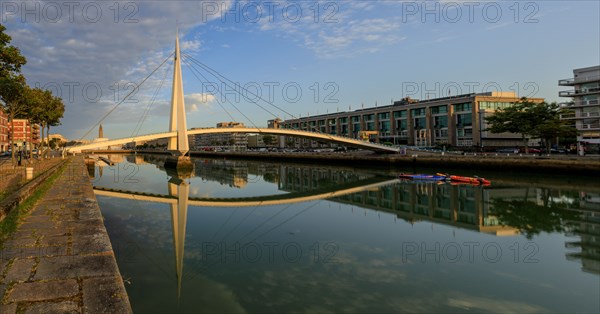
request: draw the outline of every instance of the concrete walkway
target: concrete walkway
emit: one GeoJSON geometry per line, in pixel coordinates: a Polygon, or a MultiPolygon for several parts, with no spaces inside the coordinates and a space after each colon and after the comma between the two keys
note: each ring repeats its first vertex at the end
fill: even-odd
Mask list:
{"type": "Polygon", "coordinates": [[[75,157],[70,161],[65,170],[47,193],[35,206],[17,229],[4,244],[0,252],[0,313],[130,313],[131,309],[121,276],[117,267],[116,261],[86,169],[83,158],[75,157]]]}

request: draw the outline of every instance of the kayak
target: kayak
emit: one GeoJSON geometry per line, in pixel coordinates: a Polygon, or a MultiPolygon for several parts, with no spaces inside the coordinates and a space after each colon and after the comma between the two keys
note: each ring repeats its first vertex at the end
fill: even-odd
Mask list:
{"type": "Polygon", "coordinates": [[[487,185],[491,184],[491,181],[478,177],[469,177],[463,176],[451,175],[450,178],[451,182],[456,182],[474,184],[478,184],[487,185]]]}
{"type": "Polygon", "coordinates": [[[404,179],[419,180],[440,181],[444,181],[448,178],[445,176],[437,175],[417,174],[406,174],[402,173],[398,175],[399,178],[404,179]]]}

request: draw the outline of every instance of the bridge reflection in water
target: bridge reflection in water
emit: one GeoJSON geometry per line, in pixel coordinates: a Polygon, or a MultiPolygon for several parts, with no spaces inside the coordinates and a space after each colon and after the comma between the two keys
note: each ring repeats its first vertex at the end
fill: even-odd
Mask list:
{"type": "MultiPolygon", "coordinates": [[[[181,286],[188,206],[232,207],[263,206],[322,200],[357,206],[364,209],[367,215],[367,209],[392,214],[393,219],[401,219],[410,223],[428,222],[500,236],[509,236],[523,233],[529,238],[542,232],[563,231],[574,239],[565,244],[571,251],[567,253],[567,259],[581,261],[583,271],[600,274],[600,206],[598,194],[510,185],[494,185],[487,187],[459,184],[400,181],[383,172],[372,171],[366,172],[351,168],[310,166],[291,164],[270,164],[246,161],[214,159],[196,159],[194,173],[167,173],[171,178],[168,183],[168,195],[159,195],[95,187],[95,194],[106,196],[170,204],[171,212],[173,244],[175,252],[178,293],[181,286]],[[243,188],[259,175],[263,180],[276,184],[279,191],[288,193],[254,197],[226,198],[200,198],[190,194],[189,180],[195,177],[228,185],[235,188],[243,188]],[[555,218],[547,220],[538,218],[543,216],[555,218]]],[[[164,156],[143,155],[127,156],[116,155],[118,159],[109,158],[114,161],[125,158],[128,162],[138,164],[152,164],[161,169],[164,156]]],[[[97,172],[89,172],[93,176],[103,175],[99,166],[97,172]]]]}

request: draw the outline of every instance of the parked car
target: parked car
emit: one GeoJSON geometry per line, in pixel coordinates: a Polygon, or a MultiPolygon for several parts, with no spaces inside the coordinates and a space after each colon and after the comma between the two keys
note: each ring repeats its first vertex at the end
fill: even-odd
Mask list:
{"type": "Polygon", "coordinates": [[[515,148],[503,148],[496,150],[496,152],[501,153],[518,153],[519,151],[519,149],[515,148]]]}
{"type": "Polygon", "coordinates": [[[11,152],[10,151],[6,151],[1,153],[0,152],[0,157],[2,157],[11,156],[11,152]]]}
{"type": "MultiPolygon", "coordinates": [[[[528,152],[531,153],[541,153],[542,151],[542,150],[535,148],[530,148],[532,147],[528,148],[528,152]]],[[[519,149],[520,154],[521,153],[525,153],[525,147],[523,147],[519,149]]]]}
{"type": "MultiPolygon", "coordinates": [[[[555,154],[566,154],[568,151],[566,149],[562,148],[551,148],[550,151],[550,153],[555,154]]],[[[546,149],[542,149],[542,153],[546,153],[546,149]]]]}

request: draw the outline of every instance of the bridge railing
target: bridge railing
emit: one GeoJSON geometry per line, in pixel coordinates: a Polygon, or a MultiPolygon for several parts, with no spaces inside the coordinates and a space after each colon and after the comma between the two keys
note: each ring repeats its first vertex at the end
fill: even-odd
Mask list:
{"type": "MultiPolygon", "coordinates": [[[[319,137],[315,136],[314,140],[321,140],[344,143],[350,145],[366,148],[371,148],[390,152],[399,151],[394,147],[343,136],[335,135],[327,133],[295,129],[281,128],[245,127],[247,128],[195,128],[188,130],[188,134],[202,134],[202,131],[215,130],[215,132],[205,132],[208,133],[234,133],[238,132],[245,133],[254,133],[254,129],[258,133],[271,133],[275,135],[288,136],[295,136],[311,138],[310,134],[318,134],[319,137]],[[291,134],[280,134],[288,132],[291,134]]],[[[174,130],[173,132],[161,132],[117,139],[105,141],[95,142],[71,146],[64,148],[68,151],[81,151],[87,149],[92,149],[96,147],[116,145],[136,141],[136,139],[145,140],[171,137],[171,133],[175,134],[174,130]]]]}

